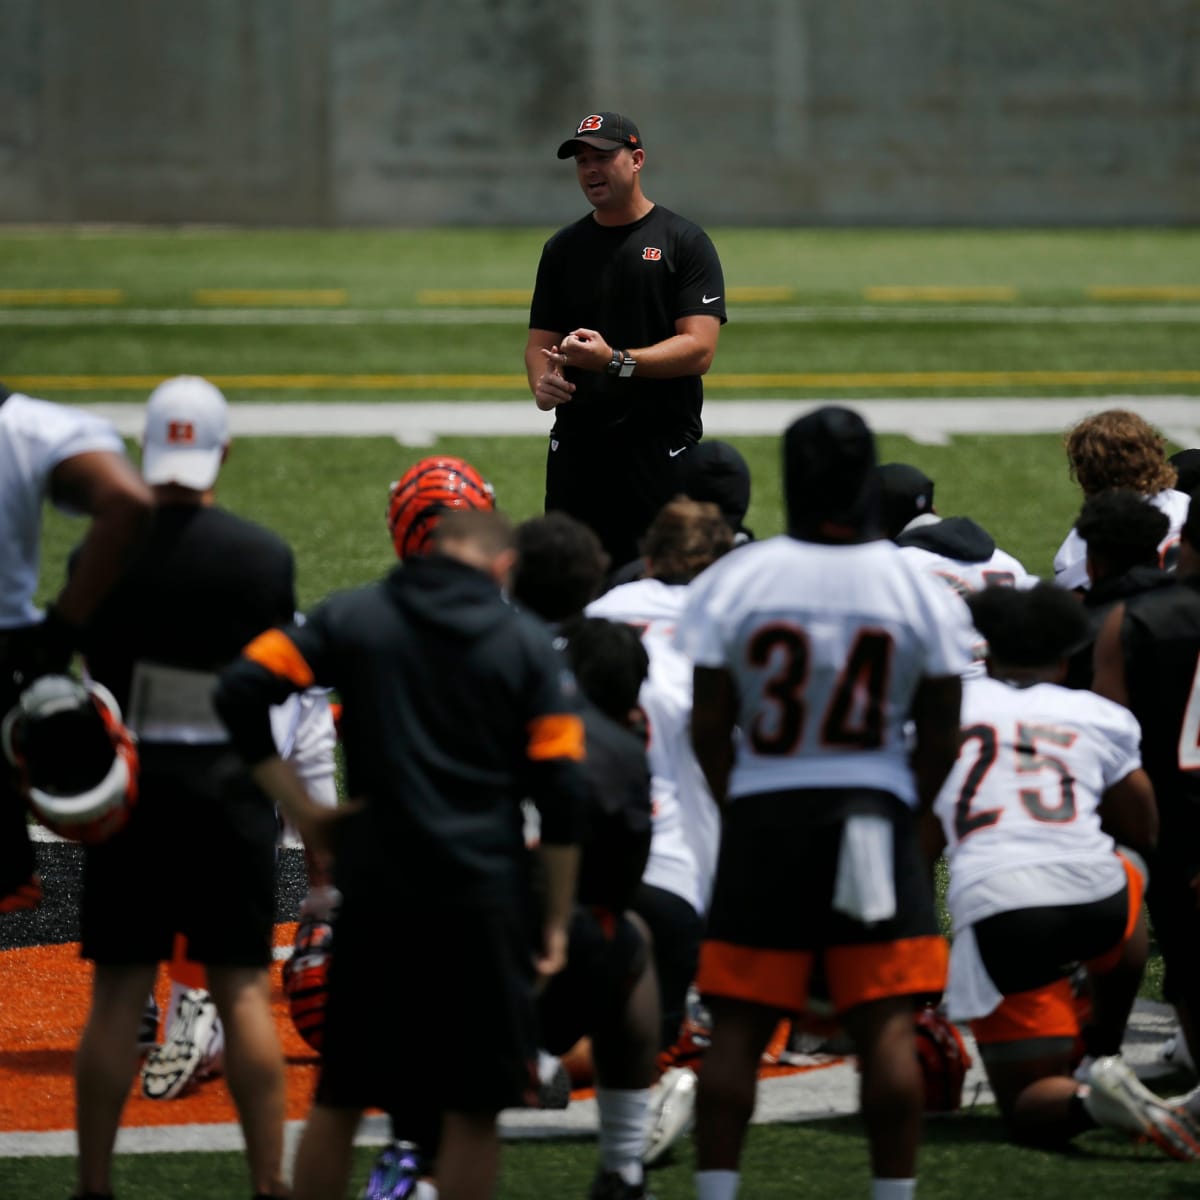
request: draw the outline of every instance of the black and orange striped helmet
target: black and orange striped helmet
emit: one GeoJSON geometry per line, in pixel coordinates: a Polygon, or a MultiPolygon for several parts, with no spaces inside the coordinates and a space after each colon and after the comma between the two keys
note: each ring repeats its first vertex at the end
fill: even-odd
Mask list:
{"type": "Polygon", "coordinates": [[[491,511],[495,508],[494,488],[468,462],[455,457],[431,457],[418,461],[401,478],[390,485],[387,521],[397,556],[400,560],[429,553],[433,532],[441,516],[447,512],[460,510],[491,511]]]}

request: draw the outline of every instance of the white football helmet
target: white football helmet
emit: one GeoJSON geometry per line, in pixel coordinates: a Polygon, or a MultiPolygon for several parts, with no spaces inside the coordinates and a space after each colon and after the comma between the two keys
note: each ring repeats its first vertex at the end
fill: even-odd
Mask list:
{"type": "Polygon", "coordinates": [[[65,675],[46,675],[26,688],[0,725],[0,741],[6,756],[18,771],[21,787],[38,821],[57,833],[72,840],[95,843],[104,840],[126,824],[137,795],[138,757],[133,736],[123,725],[119,707],[109,690],[94,681],[82,683],[65,675]]]}

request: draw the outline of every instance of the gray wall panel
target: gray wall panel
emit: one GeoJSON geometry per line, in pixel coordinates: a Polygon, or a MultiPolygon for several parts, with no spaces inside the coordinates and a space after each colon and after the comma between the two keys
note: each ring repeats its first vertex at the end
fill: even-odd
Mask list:
{"type": "Polygon", "coordinates": [[[273,224],[559,223],[585,210],[570,166],[554,159],[554,148],[588,110],[618,107],[638,119],[650,150],[645,182],[649,195],[704,222],[815,223],[1195,223],[1200,216],[1200,0],[738,0],[351,0],[0,0],[0,220],[240,221],[273,224]]]}

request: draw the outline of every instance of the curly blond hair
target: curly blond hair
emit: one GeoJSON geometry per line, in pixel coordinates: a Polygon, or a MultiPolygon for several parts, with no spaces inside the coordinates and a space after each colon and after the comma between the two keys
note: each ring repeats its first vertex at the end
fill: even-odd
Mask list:
{"type": "Polygon", "coordinates": [[[668,583],[687,583],[733,546],[733,532],[717,505],[711,502],[699,502],[680,496],[666,504],[659,512],[641,540],[640,547],[647,564],[647,574],[668,583]]]}
{"type": "Polygon", "coordinates": [[[1112,488],[1129,488],[1149,497],[1174,486],[1177,478],[1176,468],[1166,460],[1164,437],[1138,414],[1127,410],[1113,409],[1086,417],[1066,433],[1064,440],[1071,478],[1077,481],[1086,496],[1090,497],[1112,488]]]}

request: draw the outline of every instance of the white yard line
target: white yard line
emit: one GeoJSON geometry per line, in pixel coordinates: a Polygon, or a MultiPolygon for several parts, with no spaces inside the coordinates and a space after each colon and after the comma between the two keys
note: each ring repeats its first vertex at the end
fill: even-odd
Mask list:
{"type": "MultiPolygon", "coordinates": [[[[1105,395],[1101,396],[1025,398],[1008,397],[857,399],[815,397],[797,400],[706,401],[703,412],[706,435],[714,437],[779,435],[795,417],[823,403],[840,403],[859,411],[877,433],[902,434],[921,444],[941,445],[957,434],[1059,434],[1090,413],[1117,407],[1134,409],[1176,443],[1188,447],[1200,444],[1200,396],[1105,395]]],[[[231,428],[235,437],[391,437],[408,446],[430,446],[438,437],[545,436],[552,425],[552,415],[538,411],[531,400],[489,402],[336,403],[238,402],[231,405],[231,428]]],[[[144,416],[143,403],[103,403],[80,406],[112,420],[123,436],[140,437],[144,416]]]]}

